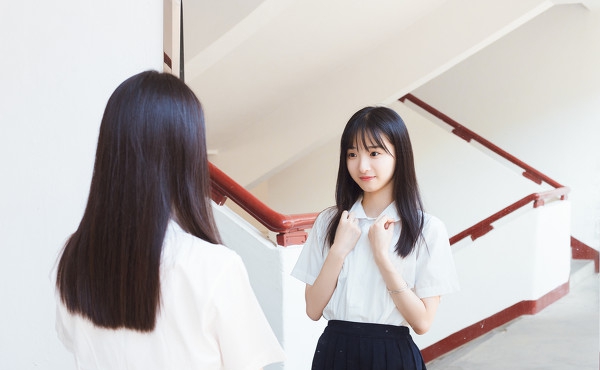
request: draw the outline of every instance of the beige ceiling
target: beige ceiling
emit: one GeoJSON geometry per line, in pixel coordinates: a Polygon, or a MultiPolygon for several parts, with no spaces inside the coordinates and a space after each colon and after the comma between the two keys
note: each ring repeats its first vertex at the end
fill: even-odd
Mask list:
{"type": "Polygon", "coordinates": [[[297,160],[327,141],[338,136],[349,116],[362,106],[388,103],[411,91],[492,43],[555,4],[546,0],[266,0],[190,0],[184,2],[185,78],[202,102],[206,112],[209,148],[216,153],[210,159],[244,186],[252,186],[297,160]]]}

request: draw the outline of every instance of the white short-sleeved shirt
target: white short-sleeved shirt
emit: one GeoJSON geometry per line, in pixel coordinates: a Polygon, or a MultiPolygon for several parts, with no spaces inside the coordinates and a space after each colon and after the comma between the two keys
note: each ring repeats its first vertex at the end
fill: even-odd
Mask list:
{"type": "MultiPolygon", "coordinates": [[[[357,217],[362,233],[354,249],[349,253],[344,261],[333,295],[323,311],[323,317],[328,320],[338,320],[395,325],[408,325],[395,306],[382,277],[375,263],[368,237],[368,229],[376,219],[367,217],[359,199],[350,210],[357,217]]],[[[443,295],[458,290],[458,280],[445,226],[438,218],[424,213],[423,239],[418,242],[414,251],[405,258],[398,256],[395,251],[395,245],[399,237],[401,229],[400,223],[395,223],[394,234],[389,249],[390,256],[397,270],[419,298],[443,295]]],[[[319,274],[329,250],[329,245],[326,240],[328,223],[336,214],[335,208],[329,208],[318,216],[291,275],[311,286],[319,274]]],[[[399,216],[393,202],[382,213],[399,221],[399,216]]]]}
{"type": "Polygon", "coordinates": [[[59,337],[67,348],[74,354],[78,369],[124,370],[209,369],[255,370],[271,363],[283,361],[285,356],[261,309],[250,285],[246,270],[240,257],[234,252],[221,245],[211,244],[187,233],[175,222],[171,220],[165,237],[161,267],[161,304],[154,332],[146,333],[124,329],[113,330],[96,327],[88,320],[79,315],[70,314],[57,295],[57,316],[56,327],[59,337]]]}

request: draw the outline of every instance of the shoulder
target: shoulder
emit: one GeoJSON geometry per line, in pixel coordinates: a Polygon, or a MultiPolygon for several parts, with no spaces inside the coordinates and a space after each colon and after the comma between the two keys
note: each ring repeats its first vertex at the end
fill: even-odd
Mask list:
{"type": "Polygon", "coordinates": [[[211,271],[220,270],[227,268],[233,264],[242,265],[241,259],[237,253],[223,245],[217,244],[213,244],[186,232],[175,223],[171,222],[168,228],[163,248],[163,261],[165,265],[177,265],[181,267],[199,270],[207,270],[211,271]]]}
{"type": "Polygon", "coordinates": [[[327,208],[320,212],[316,220],[317,222],[317,220],[321,222],[329,223],[335,216],[337,212],[337,208],[334,206],[332,206],[327,208]]]}
{"type": "Polygon", "coordinates": [[[334,206],[327,208],[319,213],[313,225],[313,230],[317,230],[320,232],[326,231],[330,223],[337,213],[337,208],[334,206]]]}
{"type": "Polygon", "coordinates": [[[427,230],[431,230],[444,229],[445,231],[445,225],[442,221],[442,220],[435,216],[425,212],[422,213],[424,225],[424,231],[427,230]]]}
{"type": "Polygon", "coordinates": [[[326,242],[328,230],[332,220],[337,214],[337,208],[334,206],[326,209],[319,213],[313,225],[306,241],[304,245],[303,251],[308,249],[321,250],[323,246],[326,242]]]}
{"type": "Polygon", "coordinates": [[[441,243],[444,244],[448,243],[448,233],[445,225],[442,220],[430,214],[423,212],[423,221],[424,223],[422,233],[423,236],[428,245],[441,243]]]}

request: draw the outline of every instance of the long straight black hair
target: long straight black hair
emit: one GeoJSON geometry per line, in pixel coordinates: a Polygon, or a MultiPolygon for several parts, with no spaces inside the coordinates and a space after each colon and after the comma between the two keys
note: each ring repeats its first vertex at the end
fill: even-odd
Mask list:
{"type": "Polygon", "coordinates": [[[160,286],[159,271],[164,238],[169,220],[173,218],[189,233],[212,243],[221,243],[214,219],[209,196],[210,188],[203,111],[200,102],[188,86],[173,75],[149,70],[131,77],[118,86],[108,101],[101,123],[94,168],[87,205],[78,228],[66,243],[59,262],[56,285],[62,300],[70,312],[79,314],[91,320],[96,326],[108,328],[125,328],[148,332],[154,329],[160,305],[160,286]]]}
{"type": "Polygon", "coordinates": [[[352,147],[368,147],[370,141],[383,148],[396,159],[393,180],[394,185],[393,194],[397,211],[400,216],[401,228],[401,233],[395,248],[397,255],[405,257],[413,251],[422,233],[424,221],[422,212],[423,208],[416,177],[412,147],[407,129],[403,120],[395,111],[386,107],[365,107],[354,114],[347,123],[341,137],[339,167],[336,188],[336,215],[331,220],[328,226],[327,239],[330,247],[333,243],[339,220],[343,211],[350,209],[364,192],[350,175],[347,166],[347,151],[352,147]],[[391,153],[383,141],[384,136],[394,146],[395,152],[391,153]]]}

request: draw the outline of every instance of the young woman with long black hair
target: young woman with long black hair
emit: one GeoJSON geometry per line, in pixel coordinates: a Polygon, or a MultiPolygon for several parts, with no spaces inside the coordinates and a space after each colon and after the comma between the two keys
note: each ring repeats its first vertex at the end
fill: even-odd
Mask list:
{"type": "Polygon", "coordinates": [[[426,333],[432,324],[441,296],[457,289],[458,283],[446,229],[440,220],[424,212],[416,178],[412,149],[407,129],[401,117],[394,111],[385,107],[366,107],[355,113],[347,123],[341,138],[339,167],[336,190],[336,205],[321,213],[315,223],[292,274],[306,284],[305,298],[307,315],[313,320],[328,319],[328,325],[318,342],[313,361],[313,369],[426,369],[423,359],[409,332],[408,325],[418,334],[426,333]]]}
{"type": "Polygon", "coordinates": [[[58,264],[56,285],[58,296],[56,327],[61,340],[74,355],[78,369],[258,369],[270,363],[283,361],[283,353],[252,291],[244,265],[238,255],[221,245],[211,207],[203,109],[196,96],[181,80],[169,74],[147,71],[127,79],[114,91],[107,104],[101,123],[95,162],[87,206],[78,228],[66,243],[58,264]]]}

